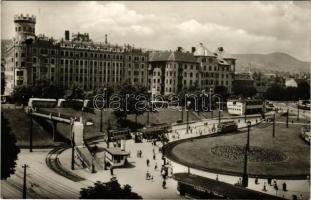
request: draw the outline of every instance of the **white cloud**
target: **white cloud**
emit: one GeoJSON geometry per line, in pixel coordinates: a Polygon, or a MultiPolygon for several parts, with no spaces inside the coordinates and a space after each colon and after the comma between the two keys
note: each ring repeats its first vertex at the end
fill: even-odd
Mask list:
{"type": "Polygon", "coordinates": [[[60,2],[35,1],[15,2],[4,1],[2,5],[2,37],[11,39],[14,35],[13,14],[29,13],[37,15],[37,33],[44,33],[55,38],[63,37],[64,29],[73,32],[88,32],[95,41],[103,40],[105,34],[109,34],[109,41],[116,43],[133,43],[137,46],[158,49],[174,49],[178,46],[183,46],[188,49],[200,42],[206,42],[212,51],[218,46],[223,46],[229,51],[236,53],[242,52],[257,53],[263,53],[275,51],[287,52],[301,59],[310,60],[309,50],[310,28],[310,10],[306,7],[310,3],[302,2],[253,2],[218,2],[188,1],[176,2],[157,2],[153,1],[143,2],[98,2],[88,1],[74,2],[70,1],[60,2]]]}

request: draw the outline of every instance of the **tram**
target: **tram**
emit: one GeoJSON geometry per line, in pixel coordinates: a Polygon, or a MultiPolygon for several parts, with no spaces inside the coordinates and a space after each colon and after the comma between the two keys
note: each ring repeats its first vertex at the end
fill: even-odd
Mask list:
{"type": "Polygon", "coordinates": [[[237,131],[237,129],[238,127],[236,122],[232,121],[228,121],[224,122],[220,122],[220,123],[217,128],[217,132],[220,133],[225,133],[237,131]]]}

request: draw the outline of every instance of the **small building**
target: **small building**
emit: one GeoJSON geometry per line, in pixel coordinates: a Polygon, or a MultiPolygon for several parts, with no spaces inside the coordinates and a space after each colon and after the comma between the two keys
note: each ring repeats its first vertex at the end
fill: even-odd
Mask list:
{"type": "Polygon", "coordinates": [[[286,79],[285,84],[286,87],[293,87],[297,88],[298,86],[298,85],[295,79],[293,78],[288,78],[290,79],[286,79]]]}
{"type": "Polygon", "coordinates": [[[258,99],[243,99],[245,100],[239,99],[232,99],[227,101],[227,109],[229,114],[234,115],[256,114],[262,113],[263,109],[263,101],[258,99]]]}
{"type": "Polygon", "coordinates": [[[110,147],[112,148],[105,148],[105,160],[107,165],[109,166],[109,165],[113,167],[123,167],[126,163],[127,157],[128,157],[130,153],[120,148],[110,147]]]}

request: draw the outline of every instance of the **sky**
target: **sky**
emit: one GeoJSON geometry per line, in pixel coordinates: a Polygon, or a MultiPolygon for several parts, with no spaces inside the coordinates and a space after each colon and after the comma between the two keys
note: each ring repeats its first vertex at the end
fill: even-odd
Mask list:
{"type": "Polygon", "coordinates": [[[283,52],[305,61],[311,61],[310,54],[310,7],[310,1],[274,1],[270,2],[246,1],[180,1],[116,1],[112,2],[104,1],[2,1],[1,14],[1,35],[3,39],[10,39],[14,37],[14,25],[13,20],[15,14],[32,14],[37,17],[36,34],[41,34],[58,39],[64,37],[64,31],[69,29],[70,33],[89,33],[91,38],[95,41],[104,41],[105,34],[108,34],[108,41],[113,44],[133,44],[137,47],[164,50],[175,50],[180,45],[186,50],[190,50],[192,46],[197,46],[202,42],[211,52],[221,45],[229,53],[262,53],[283,52]]]}

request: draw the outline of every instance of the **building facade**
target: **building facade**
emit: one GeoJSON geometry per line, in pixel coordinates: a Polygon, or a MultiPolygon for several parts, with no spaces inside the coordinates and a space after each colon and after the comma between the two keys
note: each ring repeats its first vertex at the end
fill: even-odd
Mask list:
{"type": "Polygon", "coordinates": [[[207,90],[219,86],[225,86],[230,94],[232,87],[232,82],[235,69],[235,58],[224,52],[223,48],[220,48],[212,54],[202,43],[196,47],[192,47],[191,52],[184,52],[180,46],[176,51],[154,51],[149,53],[149,74],[148,72],[149,89],[155,94],[160,94],[164,95],[175,94],[186,88],[194,87],[207,90]]]}
{"type": "Polygon", "coordinates": [[[45,80],[54,85],[65,88],[69,88],[75,85],[87,91],[94,90],[101,87],[118,85],[124,82],[148,87],[148,90],[155,94],[175,94],[186,88],[195,87],[199,89],[205,89],[214,88],[217,86],[225,86],[230,94],[232,89],[232,85],[235,69],[235,63],[236,59],[229,54],[220,46],[215,52],[209,51],[202,43],[195,47],[189,52],[185,52],[180,46],[177,51],[151,51],[147,52],[129,45],[118,46],[110,44],[107,39],[107,34],[104,42],[94,42],[90,37],[88,33],[82,33],[72,34],[71,39],[69,31],[65,31],[64,38],[57,40],[41,35],[37,35],[35,31],[36,26],[36,16],[22,15],[16,15],[14,20],[15,26],[15,36],[10,44],[5,51],[5,67],[6,85],[5,94],[11,94],[16,86],[23,86],[32,85],[41,80],[45,80]]]}
{"type": "Polygon", "coordinates": [[[65,38],[58,41],[43,35],[35,35],[35,28],[36,20],[35,16],[23,15],[16,15],[14,20],[15,26],[15,36],[11,44],[7,47],[5,55],[6,60],[5,65],[6,87],[5,94],[10,94],[16,86],[26,85],[31,85],[40,80],[46,80],[55,85],[66,88],[76,85],[86,90],[91,90],[108,85],[115,85],[119,84],[123,81],[127,81],[134,84],[139,84],[146,85],[147,81],[147,69],[148,53],[128,45],[121,46],[108,44],[107,35],[104,43],[97,43],[92,41],[87,33],[82,34],[80,33],[72,35],[72,39],[70,39],[69,31],[65,31],[65,38]]]}

